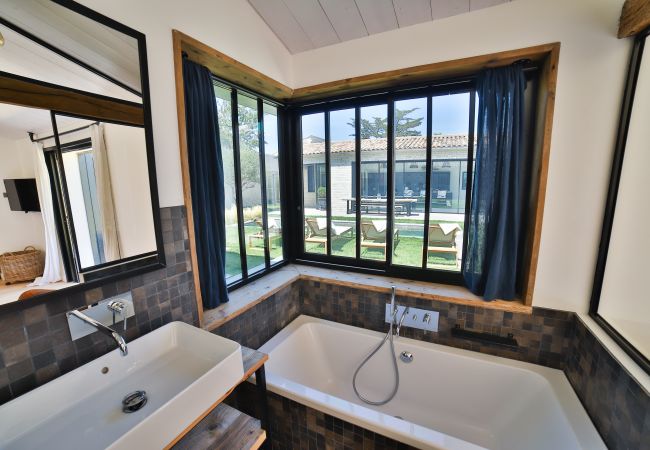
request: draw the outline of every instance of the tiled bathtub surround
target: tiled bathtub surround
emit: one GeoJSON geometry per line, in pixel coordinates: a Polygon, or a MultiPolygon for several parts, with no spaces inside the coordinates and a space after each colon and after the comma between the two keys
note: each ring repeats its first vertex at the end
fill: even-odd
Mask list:
{"type": "MultiPolygon", "coordinates": [[[[268,391],[268,401],[270,428],[269,433],[270,445],[273,450],[315,449],[342,450],[360,449],[369,450],[414,450],[414,447],[396,441],[319,411],[268,391]]],[[[236,389],[236,394],[230,397],[227,401],[253,417],[259,413],[255,411],[256,401],[256,394],[253,386],[247,382],[236,389]]]]}
{"type": "MultiPolygon", "coordinates": [[[[436,301],[398,296],[397,303],[441,312],[439,333],[432,333],[406,328],[402,328],[402,334],[408,337],[544,365],[564,370],[591,418],[608,446],[613,449],[650,449],[650,397],[625,371],[573,313],[534,307],[532,314],[506,312],[436,301]],[[520,345],[516,350],[451,337],[451,330],[456,324],[475,330],[501,334],[512,333],[520,345]]],[[[389,294],[310,280],[300,279],[215,330],[218,334],[234,339],[247,346],[257,348],[299,315],[305,314],[354,326],[385,332],[384,305],[390,301],[389,294]]],[[[323,427],[326,415],[270,394],[272,423],[271,436],[274,449],[297,448],[395,448],[376,443],[386,438],[379,436],[379,441],[364,442],[365,447],[351,446],[351,439],[355,439],[355,428],[350,424],[343,424],[337,427],[323,427]]],[[[246,401],[240,398],[240,407],[246,409],[246,401]]],[[[370,432],[361,430],[357,430],[356,435],[370,432]]]]}
{"type": "Polygon", "coordinates": [[[570,342],[565,370],[566,375],[609,449],[650,449],[650,395],[627,372],[612,356],[596,337],[592,334],[579,317],[575,316],[575,331],[570,342]]]}
{"type": "MultiPolygon", "coordinates": [[[[534,363],[556,368],[562,368],[571,333],[571,313],[538,308],[533,308],[533,314],[515,313],[410,297],[397,296],[396,302],[401,305],[439,311],[439,331],[435,333],[409,328],[402,328],[402,335],[410,338],[452,346],[534,363]],[[457,324],[468,329],[502,335],[512,333],[518,341],[519,347],[515,350],[499,346],[461,339],[451,336],[451,330],[457,324]]],[[[299,285],[302,313],[316,317],[382,332],[387,331],[384,319],[385,304],[390,302],[390,294],[381,293],[307,280],[299,280],[299,285]]]]}
{"type": "Polygon", "coordinates": [[[167,267],[156,271],[110,283],[86,291],[53,297],[42,303],[32,306],[28,302],[24,308],[0,313],[0,404],[5,402],[84,364],[115,348],[115,344],[105,336],[95,333],[71,342],[65,312],[131,290],[136,316],[128,320],[127,342],[136,338],[171,321],[180,320],[197,325],[198,319],[190,262],[184,206],[160,209],[167,267]]]}
{"type": "Polygon", "coordinates": [[[301,314],[300,307],[299,291],[294,284],[285,287],[249,310],[230,320],[218,328],[214,332],[219,335],[238,342],[250,348],[257,349],[301,314]]]}

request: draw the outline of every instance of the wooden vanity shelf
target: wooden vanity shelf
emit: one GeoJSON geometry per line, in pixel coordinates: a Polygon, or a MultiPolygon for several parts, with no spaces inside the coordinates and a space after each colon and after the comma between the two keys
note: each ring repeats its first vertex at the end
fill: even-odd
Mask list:
{"type": "Polygon", "coordinates": [[[180,436],[167,446],[167,449],[182,450],[205,450],[209,449],[238,450],[255,450],[261,447],[267,437],[265,429],[268,423],[267,411],[264,407],[262,420],[253,418],[222,402],[234,391],[238,385],[244,382],[255,373],[257,380],[262,381],[257,383],[258,393],[266,399],[266,388],[264,370],[264,364],[268,359],[268,355],[246,347],[242,346],[242,353],[244,369],[244,375],[240,381],[201,416],[190,425],[180,436]]]}

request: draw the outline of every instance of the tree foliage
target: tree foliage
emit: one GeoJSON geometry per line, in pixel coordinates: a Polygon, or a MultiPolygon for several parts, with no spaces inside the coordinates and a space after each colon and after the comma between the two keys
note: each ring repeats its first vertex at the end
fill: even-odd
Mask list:
{"type": "MultiPolygon", "coordinates": [[[[404,110],[399,109],[395,109],[395,117],[396,121],[395,132],[395,136],[418,136],[422,134],[416,129],[422,124],[423,118],[413,118],[408,116],[420,108],[413,108],[404,110]]],[[[371,120],[367,119],[361,119],[360,128],[361,139],[378,138],[387,138],[387,118],[373,117],[371,120]]],[[[354,120],[352,118],[347,124],[354,129],[355,125],[354,120]]],[[[350,136],[354,136],[353,132],[350,136]]]]}
{"type": "MultiPolygon", "coordinates": [[[[259,145],[259,138],[257,125],[257,112],[253,109],[238,105],[240,161],[241,171],[241,182],[244,189],[253,187],[260,182],[259,145]]],[[[222,156],[224,167],[225,185],[231,188],[234,196],[235,186],[234,171],[229,168],[234,166],[231,106],[230,102],[217,101],[220,138],[222,146],[222,156]]]]}

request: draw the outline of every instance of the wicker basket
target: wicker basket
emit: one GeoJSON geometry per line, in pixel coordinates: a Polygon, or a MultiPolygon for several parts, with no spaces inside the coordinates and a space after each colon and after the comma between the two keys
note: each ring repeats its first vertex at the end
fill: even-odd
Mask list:
{"type": "Polygon", "coordinates": [[[42,252],[30,246],[21,251],[4,253],[0,257],[0,270],[2,273],[2,278],[6,284],[9,284],[24,281],[31,281],[43,274],[44,267],[42,255],[42,252]]]}

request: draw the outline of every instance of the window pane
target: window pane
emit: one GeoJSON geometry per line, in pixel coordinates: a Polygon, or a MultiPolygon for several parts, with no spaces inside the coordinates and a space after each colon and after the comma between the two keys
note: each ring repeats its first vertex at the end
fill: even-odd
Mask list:
{"type": "Polygon", "coordinates": [[[215,84],[215,92],[218,114],[218,121],[224,173],[225,205],[226,239],[226,278],[228,283],[241,279],[242,273],[240,255],[239,235],[238,231],[237,192],[235,180],[235,171],[233,147],[232,118],[231,90],[215,84]]]}
{"type": "Polygon", "coordinates": [[[259,138],[257,100],[239,93],[237,99],[238,103],[239,143],[243,215],[245,237],[247,245],[246,257],[248,273],[250,275],[264,269],[264,247],[252,245],[256,239],[262,226],[262,205],[260,167],[259,138]]]}
{"type": "Polygon", "coordinates": [[[86,268],[108,262],[105,256],[104,241],[102,230],[102,214],[97,195],[97,186],[94,168],[94,153],[92,149],[76,151],[70,151],[62,153],[62,160],[66,178],[66,183],[75,233],[77,248],[81,268],[86,268]]]}
{"type": "MultiPolygon", "coordinates": [[[[264,130],[265,170],[267,213],[267,221],[271,263],[280,262],[283,258],[281,210],[279,160],[278,117],[277,108],[268,104],[264,104],[263,112],[264,130]]],[[[259,242],[260,239],[253,239],[259,242]]]]}
{"type": "Polygon", "coordinates": [[[469,92],[432,97],[432,132],[431,193],[429,236],[427,259],[427,267],[433,269],[459,271],[462,257],[464,218],[466,185],[463,189],[463,173],[467,173],[468,134],[469,126],[469,92]]]}
{"type": "Polygon", "coordinates": [[[395,198],[394,203],[394,228],[400,237],[394,242],[393,264],[418,267],[422,267],[422,262],[424,235],[424,221],[426,189],[426,167],[427,99],[423,98],[395,101],[395,114],[394,118],[395,128],[394,150],[396,163],[394,169],[395,198]]]}
{"type": "Polygon", "coordinates": [[[361,138],[361,200],[360,204],[361,216],[361,259],[385,260],[387,226],[387,104],[365,107],[360,109],[361,122],[360,126],[361,138]]]}
{"type": "Polygon", "coordinates": [[[326,254],[327,248],[327,222],[326,213],[327,181],[325,169],[325,120],[324,112],[302,116],[301,124],[302,140],[303,186],[303,203],[305,239],[304,244],[305,252],[312,253],[326,254]],[[313,186],[303,181],[308,179],[308,173],[311,169],[313,173],[313,186]]]}
{"type": "Polygon", "coordinates": [[[330,137],[331,141],[330,148],[331,153],[330,160],[331,179],[336,181],[332,183],[331,199],[332,203],[332,255],[356,258],[356,209],[353,194],[353,176],[355,153],[355,109],[350,109],[330,112],[330,137]]]}

